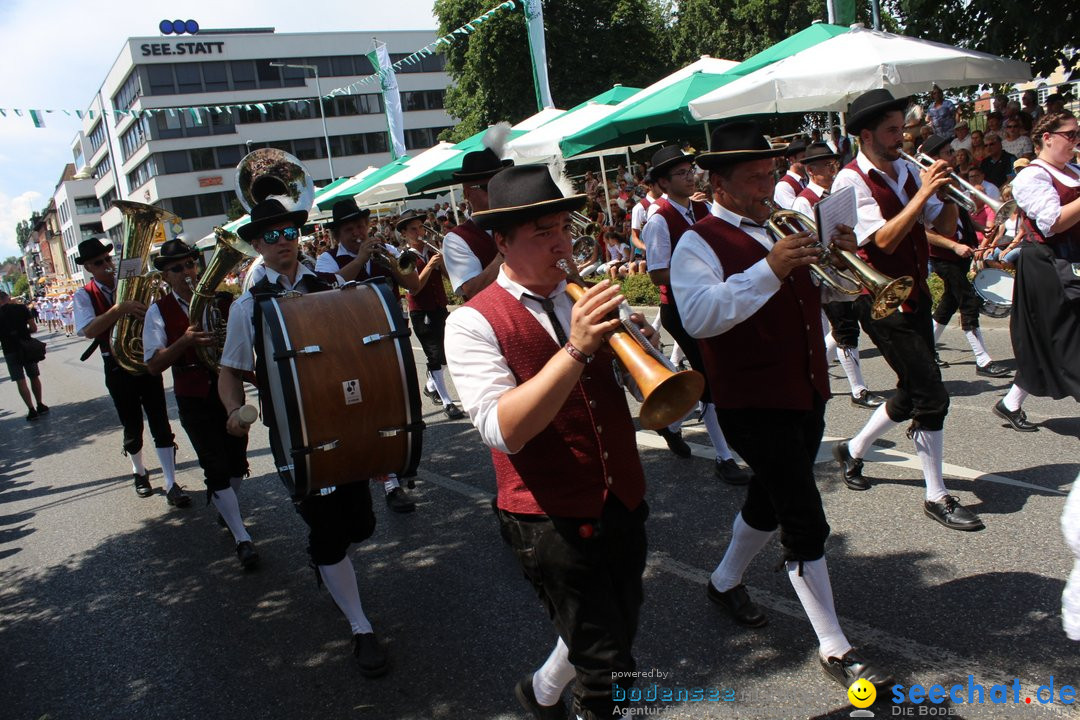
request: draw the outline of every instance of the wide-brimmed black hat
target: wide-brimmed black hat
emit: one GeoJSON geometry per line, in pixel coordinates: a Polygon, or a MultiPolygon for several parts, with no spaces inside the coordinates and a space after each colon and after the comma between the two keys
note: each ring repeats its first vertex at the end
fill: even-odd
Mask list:
{"type": "Polygon", "coordinates": [[[774,148],[757,123],[745,120],[738,120],[721,125],[714,129],[711,138],[711,151],[697,155],[697,164],[702,168],[711,170],[732,164],[777,157],[785,154],[785,147],[774,148]]]}
{"type": "Polygon", "coordinates": [[[426,219],[426,214],[410,209],[408,210],[399,217],[395,224],[395,228],[399,233],[405,225],[415,220],[418,220],[422,221],[426,219]]]}
{"type": "Polygon", "coordinates": [[[359,208],[354,197],[348,197],[335,203],[332,208],[332,219],[326,223],[326,227],[331,230],[335,230],[345,223],[359,219],[363,219],[369,217],[372,211],[368,208],[359,208]]]}
{"type": "Polygon", "coordinates": [[[661,148],[652,155],[651,162],[651,168],[649,172],[654,182],[672,168],[681,163],[694,163],[696,155],[684,153],[681,147],[677,145],[670,145],[661,148]]]}
{"type": "Polygon", "coordinates": [[[245,241],[251,242],[261,236],[265,228],[272,224],[288,222],[299,228],[307,221],[308,211],[290,211],[278,200],[274,198],[268,198],[253,207],[250,214],[250,222],[237,230],[237,234],[245,241]]]}
{"type": "Polygon", "coordinates": [[[924,140],[919,150],[932,157],[937,157],[938,153],[951,141],[939,135],[933,134],[924,140]]]}
{"type": "Polygon", "coordinates": [[[893,96],[889,90],[883,88],[869,91],[855,99],[849,106],[846,122],[847,132],[856,135],[864,129],[867,123],[884,113],[894,111],[904,111],[909,103],[906,97],[898,99],[893,96]]]}
{"type": "Polygon", "coordinates": [[[463,156],[461,170],[452,173],[453,178],[457,180],[480,180],[492,177],[503,169],[514,165],[514,161],[510,159],[502,160],[489,147],[482,150],[470,152],[463,156]]]}
{"type": "Polygon", "coordinates": [[[77,255],[73,258],[76,264],[83,265],[92,260],[102,255],[111,253],[113,249],[112,243],[107,241],[102,238],[90,238],[79,243],[77,250],[77,255]]]}
{"type": "Polygon", "coordinates": [[[174,262],[189,257],[194,258],[199,256],[200,252],[196,249],[188,245],[180,238],[175,239],[164,242],[158,256],[153,259],[153,266],[159,271],[163,270],[174,262]]]}
{"type": "Polygon", "coordinates": [[[840,158],[840,155],[832,151],[828,144],[824,142],[813,142],[807,149],[802,162],[805,164],[823,160],[835,160],[840,158]]]}
{"type": "Polygon", "coordinates": [[[784,149],[784,153],[785,157],[791,157],[801,152],[805,152],[807,149],[806,143],[803,139],[799,138],[790,142],[784,149]]]}
{"type": "Polygon", "coordinates": [[[495,228],[500,229],[512,226],[525,221],[553,213],[580,209],[586,201],[586,194],[565,196],[552,178],[546,164],[509,167],[493,177],[488,186],[489,209],[472,214],[472,220],[483,229],[495,228]]]}

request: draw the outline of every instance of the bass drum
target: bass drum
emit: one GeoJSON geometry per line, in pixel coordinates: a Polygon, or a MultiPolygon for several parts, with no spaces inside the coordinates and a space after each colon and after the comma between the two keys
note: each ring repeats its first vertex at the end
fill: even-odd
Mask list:
{"type": "Polygon", "coordinates": [[[261,350],[268,384],[262,397],[264,416],[269,427],[276,468],[295,499],[300,499],[343,484],[368,481],[372,476],[389,473],[413,475],[420,460],[424,424],[408,326],[385,280],[348,283],[339,289],[303,295],[292,293],[260,300],[261,350]]]}
{"type": "Polygon", "coordinates": [[[985,267],[976,273],[972,284],[983,302],[980,312],[990,317],[999,318],[1007,317],[1011,312],[1015,279],[1013,275],[1002,269],[989,267],[985,267]]]}

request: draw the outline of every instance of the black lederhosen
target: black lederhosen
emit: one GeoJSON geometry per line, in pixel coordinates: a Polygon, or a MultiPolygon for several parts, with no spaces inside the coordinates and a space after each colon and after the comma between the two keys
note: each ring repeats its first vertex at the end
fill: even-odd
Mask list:
{"type": "Polygon", "coordinates": [[[446,363],[444,347],[445,324],[449,313],[445,307],[434,310],[416,310],[408,312],[413,332],[419,341],[426,358],[428,371],[440,370],[446,363]]]}
{"type": "Polygon", "coordinates": [[[170,448],[174,446],[174,436],[169,422],[162,377],[151,373],[136,375],[126,372],[109,356],[104,356],[105,385],[112,399],[124,431],[123,450],[129,454],[140,452],[143,446],[143,412],[157,448],[170,448]]]}
{"type": "Polygon", "coordinates": [[[248,464],[246,454],[248,436],[237,437],[226,432],[227,414],[221,402],[215,381],[211,386],[208,396],[204,398],[176,395],[180,421],[196,453],[200,466],[204,472],[204,479],[207,489],[212,492],[230,488],[230,479],[248,475],[248,464]]]}

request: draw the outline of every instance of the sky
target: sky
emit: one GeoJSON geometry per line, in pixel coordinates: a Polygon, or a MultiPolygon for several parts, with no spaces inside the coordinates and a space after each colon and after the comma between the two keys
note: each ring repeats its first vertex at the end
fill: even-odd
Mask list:
{"type": "MultiPolygon", "coordinates": [[[[89,4],[72,0],[0,0],[0,67],[6,68],[0,99],[0,108],[86,110],[127,37],[159,35],[158,24],[163,19],[194,19],[204,28],[245,27],[275,27],[277,32],[416,30],[433,29],[438,25],[432,11],[433,0],[397,0],[388,3],[371,0],[319,0],[310,4],[293,0],[206,0],[118,2],[113,0],[89,4]]],[[[8,111],[7,117],[0,117],[0,260],[18,253],[14,230],[18,222],[45,208],[67,163],[72,162],[71,144],[82,122],[55,112],[45,116],[46,127],[38,130],[26,114],[21,118],[8,111]]]]}

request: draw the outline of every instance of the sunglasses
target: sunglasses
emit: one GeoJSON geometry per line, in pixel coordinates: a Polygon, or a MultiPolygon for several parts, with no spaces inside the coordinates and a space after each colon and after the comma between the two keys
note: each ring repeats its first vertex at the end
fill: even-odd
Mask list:
{"type": "Polygon", "coordinates": [[[262,236],[262,241],[269,245],[273,245],[283,238],[289,241],[294,241],[298,239],[301,231],[294,227],[284,229],[265,231],[262,236]]]}
{"type": "Polygon", "coordinates": [[[166,269],[168,272],[177,273],[192,269],[196,267],[196,262],[190,259],[180,264],[174,265],[166,269]]]}
{"type": "Polygon", "coordinates": [[[1061,136],[1070,142],[1076,142],[1080,134],[1080,130],[1074,129],[1075,130],[1064,132],[1066,131],[1052,131],[1048,134],[1058,135],[1061,136]]]}

